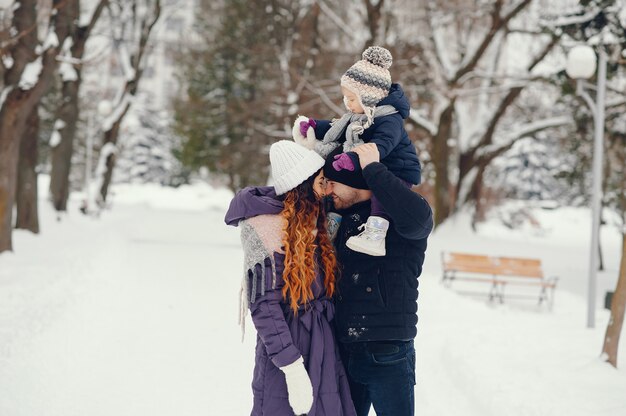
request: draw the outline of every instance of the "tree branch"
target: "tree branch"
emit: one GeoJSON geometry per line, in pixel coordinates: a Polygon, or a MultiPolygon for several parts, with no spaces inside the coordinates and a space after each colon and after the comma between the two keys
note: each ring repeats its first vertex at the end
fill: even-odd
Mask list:
{"type": "Polygon", "coordinates": [[[521,12],[525,8],[529,5],[532,0],[523,0],[508,13],[504,16],[499,16],[503,6],[503,0],[497,0],[491,13],[492,19],[492,24],[489,30],[472,56],[464,63],[460,67],[452,79],[451,84],[456,84],[459,79],[474,68],[489,46],[497,32],[508,24],[510,20],[521,12]]]}

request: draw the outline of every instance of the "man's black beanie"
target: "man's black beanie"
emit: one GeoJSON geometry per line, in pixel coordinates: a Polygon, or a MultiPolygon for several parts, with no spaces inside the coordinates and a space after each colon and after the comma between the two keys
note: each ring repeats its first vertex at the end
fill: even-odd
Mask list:
{"type": "Polygon", "coordinates": [[[355,153],[350,153],[355,169],[354,171],[344,170],[337,171],[332,165],[335,156],[341,154],[344,146],[340,145],[328,155],[325,161],[325,164],[323,169],[326,179],[346,185],[354,188],[367,190],[369,188],[363,176],[358,157],[355,153]]]}

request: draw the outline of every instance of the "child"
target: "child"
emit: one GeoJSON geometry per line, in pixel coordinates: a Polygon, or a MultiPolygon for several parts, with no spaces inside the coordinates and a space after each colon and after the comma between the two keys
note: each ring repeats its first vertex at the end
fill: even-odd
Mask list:
{"type": "MultiPolygon", "coordinates": [[[[413,184],[419,184],[421,180],[421,166],[414,147],[409,138],[403,125],[403,120],[409,116],[410,104],[399,84],[392,84],[389,69],[392,63],[392,55],[387,49],[377,46],[366,48],[361,58],[341,76],[341,88],[348,113],[331,122],[327,120],[314,120],[300,115],[294,123],[293,136],[296,142],[316,151],[325,159],[342,144],[343,153],[334,156],[333,168],[338,171],[345,169],[352,171],[359,165],[358,156],[351,150],[360,144],[372,142],[377,145],[382,163],[409,187],[413,184]]],[[[349,238],[346,244],[352,250],[375,256],[384,256],[386,232],[389,226],[389,217],[374,194],[371,200],[371,214],[362,233],[349,238]]]]}

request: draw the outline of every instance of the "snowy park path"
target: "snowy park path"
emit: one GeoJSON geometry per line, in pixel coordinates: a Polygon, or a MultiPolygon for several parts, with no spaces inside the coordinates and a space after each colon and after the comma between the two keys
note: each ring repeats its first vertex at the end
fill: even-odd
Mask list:
{"type": "MultiPolygon", "coordinates": [[[[122,213],[116,212],[100,221],[110,224],[95,224],[99,236],[97,242],[87,240],[72,249],[76,260],[74,273],[24,294],[24,301],[34,293],[43,304],[26,306],[19,318],[28,332],[8,348],[8,341],[1,361],[0,382],[3,393],[0,399],[0,415],[173,415],[245,414],[249,407],[247,397],[230,400],[241,390],[248,392],[251,361],[245,359],[236,320],[236,289],[239,281],[232,271],[240,272],[239,241],[236,233],[219,230],[221,213],[199,213],[132,209],[122,213]],[[240,386],[222,377],[244,372],[240,386]],[[45,310],[56,304],[52,319],[45,319],[45,310]]],[[[51,263],[70,272],[67,266],[72,262],[51,263]]]]}
{"type": "MultiPolygon", "coordinates": [[[[16,253],[0,257],[0,416],[95,416],[246,415],[251,407],[250,385],[255,337],[251,322],[243,344],[237,321],[237,297],[242,257],[237,229],[223,225],[223,208],[197,211],[138,205],[120,205],[97,221],[74,214],[58,224],[49,212],[44,212],[44,233],[38,237],[16,232],[16,253]]],[[[538,415],[609,416],[626,414],[626,371],[612,369],[598,358],[607,315],[600,310],[597,330],[584,329],[584,301],[579,295],[560,290],[554,312],[515,304],[493,305],[456,293],[439,285],[436,263],[440,251],[453,241],[459,246],[461,232],[443,229],[431,239],[425,271],[420,281],[419,332],[416,340],[417,362],[416,413],[420,415],[503,416],[538,415]]],[[[489,251],[491,242],[477,235],[467,237],[468,243],[489,251]]],[[[619,355],[626,360],[624,341],[619,355]]]]}

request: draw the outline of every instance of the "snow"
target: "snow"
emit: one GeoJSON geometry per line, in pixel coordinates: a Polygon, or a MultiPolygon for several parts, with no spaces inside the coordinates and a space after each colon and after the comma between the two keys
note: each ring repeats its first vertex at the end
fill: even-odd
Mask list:
{"type": "MultiPolygon", "coordinates": [[[[250,389],[255,339],[252,324],[242,344],[237,319],[237,297],[242,260],[238,230],[223,225],[223,216],[232,193],[200,183],[174,189],[148,185],[115,185],[111,191],[113,207],[97,219],[79,214],[80,194],[71,195],[68,215],[58,222],[46,199],[48,177],[40,175],[41,236],[18,230],[14,234],[14,253],[0,254],[0,392],[0,414],[13,416],[124,415],[239,415],[249,413],[252,399],[250,389]]],[[[620,415],[626,412],[626,341],[620,344],[621,369],[614,369],[599,358],[609,314],[598,307],[595,329],[587,329],[585,294],[590,223],[588,210],[564,207],[547,209],[526,206],[530,220],[514,231],[500,224],[495,214],[473,234],[465,213],[441,226],[431,237],[420,285],[418,336],[416,340],[417,362],[416,415],[506,416],[535,415],[550,416],[620,415]],[[472,285],[473,295],[466,294],[456,282],[450,289],[440,285],[440,254],[449,250],[542,258],[546,274],[560,276],[554,309],[536,307],[533,300],[507,298],[504,305],[487,303],[481,285],[472,285]]],[[[607,271],[600,273],[598,297],[615,285],[622,238],[614,229],[603,227],[602,241],[607,271]]],[[[521,209],[521,203],[511,202],[504,210],[521,209]]]]}
{"type": "Polygon", "coordinates": [[[9,55],[2,55],[1,59],[5,68],[8,69],[12,68],[14,63],[14,59],[9,55]]]}
{"type": "Polygon", "coordinates": [[[44,51],[50,48],[55,48],[59,46],[59,40],[54,30],[50,30],[47,37],[46,38],[42,47],[44,51]]]}
{"type": "Polygon", "coordinates": [[[76,70],[73,64],[74,64],[72,56],[71,49],[73,45],[73,40],[71,37],[67,37],[63,43],[62,52],[63,57],[59,66],[59,72],[64,83],[65,82],[72,82],[78,80],[78,75],[76,70]]]}
{"type": "Polygon", "coordinates": [[[0,94],[0,108],[3,106],[6,99],[9,93],[13,90],[13,86],[8,86],[4,88],[0,94]]]}
{"type": "Polygon", "coordinates": [[[133,97],[129,94],[125,94],[122,99],[114,108],[108,116],[104,119],[102,123],[102,127],[103,131],[107,131],[111,129],[114,123],[118,121],[125,110],[126,112],[126,107],[132,105],[133,97]]]}
{"type": "Polygon", "coordinates": [[[36,60],[27,64],[23,71],[22,76],[19,83],[19,87],[23,90],[28,90],[35,86],[38,81],[40,75],[43,68],[41,55],[36,60]]]}
{"type": "Polygon", "coordinates": [[[62,139],[60,132],[60,130],[64,129],[66,127],[66,123],[62,120],[61,119],[57,119],[54,124],[54,128],[50,138],[49,143],[50,147],[54,148],[56,147],[61,143],[62,139]]]}
{"type": "Polygon", "coordinates": [[[62,138],[58,130],[54,130],[51,135],[49,142],[49,146],[52,148],[54,148],[58,146],[61,142],[62,138]]]}
{"type": "Polygon", "coordinates": [[[437,126],[425,117],[421,115],[417,109],[411,108],[409,117],[416,123],[424,128],[428,131],[431,136],[435,136],[437,133],[437,126]]]}

